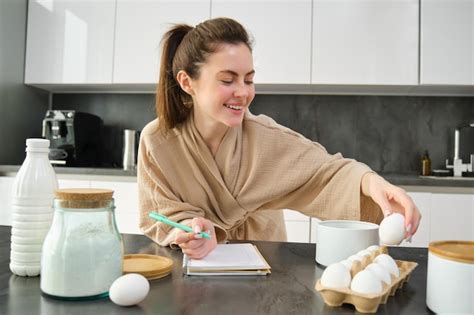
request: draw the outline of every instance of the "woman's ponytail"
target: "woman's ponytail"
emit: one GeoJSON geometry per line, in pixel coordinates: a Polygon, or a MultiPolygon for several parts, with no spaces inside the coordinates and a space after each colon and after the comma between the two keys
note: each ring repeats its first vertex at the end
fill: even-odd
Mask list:
{"type": "Polygon", "coordinates": [[[165,34],[162,40],[163,47],[160,66],[159,82],[157,86],[156,97],[156,111],[159,122],[160,129],[172,129],[178,124],[182,122],[188,117],[191,110],[190,106],[185,106],[184,99],[188,96],[181,89],[176,80],[173,70],[173,61],[177,50],[184,37],[193,29],[191,26],[182,24],[176,25],[165,34]]]}

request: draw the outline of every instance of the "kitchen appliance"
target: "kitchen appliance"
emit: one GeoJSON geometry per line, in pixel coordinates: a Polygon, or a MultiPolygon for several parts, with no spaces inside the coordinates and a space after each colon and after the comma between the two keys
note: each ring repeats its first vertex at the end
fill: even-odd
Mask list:
{"type": "Polygon", "coordinates": [[[123,170],[134,170],[136,167],[136,156],[137,146],[138,140],[137,142],[138,133],[136,130],[126,129],[124,130],[123,157],[123,170]]]}
{"type": "Polygon", "coordinates": [[[101,131],[103,124],[101,118],[92,114],[73,111],[75,110],[48,110],[43,121],[42,136],[51,141],[49,158],[53,164],[62,164],[67,166],[88,167],[100,166],[102,161],[102,154],[101,131]]]}

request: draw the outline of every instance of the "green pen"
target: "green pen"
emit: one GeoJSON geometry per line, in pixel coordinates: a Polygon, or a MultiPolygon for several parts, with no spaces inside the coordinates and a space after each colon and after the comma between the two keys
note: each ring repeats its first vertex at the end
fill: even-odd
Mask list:
{"type": "MultiPolygon", "coordinates": [[[[150,217],[156,220],[180,229],[187,232],[194,233],[194,232],[191,227],[178,223],[169,219],[165,216],[158,213],[154,211],[153,211],[149,213],[149,217],[150,217]]],[[[211,238],[209,234],[204,232],[200,232],[199,235],[204,238],[208,239],[212,239],[211,238]]]]}

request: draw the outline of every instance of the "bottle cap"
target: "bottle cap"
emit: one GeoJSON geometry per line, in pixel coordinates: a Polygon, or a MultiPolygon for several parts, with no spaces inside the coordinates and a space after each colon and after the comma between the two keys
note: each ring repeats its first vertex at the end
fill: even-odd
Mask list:
{"type": "Polygon", "coordinates": [[[50,140],[46,139],[34,138],[28,138],[30,139],[26,139],[26,146],[30,148],[49,148],[50,144],[50,140]]]}
{"type": "Polygon", "coordinates": [[[50,142],[48,139],[34,138],[28,138],[30,139],[26,139],[26,145],[27,147],[25,151],[28,152],[38,152],[49,153],[49,150],[50,142]]]}

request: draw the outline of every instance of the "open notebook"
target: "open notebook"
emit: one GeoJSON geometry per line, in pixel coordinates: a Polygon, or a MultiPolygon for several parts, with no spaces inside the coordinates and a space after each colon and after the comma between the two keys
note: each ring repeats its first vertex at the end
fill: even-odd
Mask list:
{"type": "Polygon", "coordinates": [[[183,270],[185,274],[190,275],[266,275],[270,273],[271,268],[260,253],[256,246],[249,243],[243,243],[239,244],[218,244],[216,248],[208,255],[204,258],[199,260],[191,259],[184,255],[183,260],[183,270]]]}

